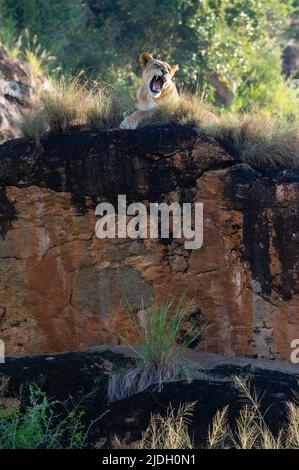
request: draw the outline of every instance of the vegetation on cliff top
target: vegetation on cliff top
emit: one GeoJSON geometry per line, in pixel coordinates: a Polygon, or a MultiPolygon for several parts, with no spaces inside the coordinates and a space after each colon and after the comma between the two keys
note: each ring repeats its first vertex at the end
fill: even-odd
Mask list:
{"type": "Polygon", "coordinates": [[[118,127],[124,111],[133,107],[133,100],[140,81],[140,71],[137,59],[140,51],[150,49],[154,55],[181,64],[176,83],[182,95],[177,105],[167,104],[141,125],[175,122],[195,125],[200,134],[212,136],[232,149],[234,156],[258,168],[298,162],[298,115],[299,107],[298,88],[291,72],[287,77],[283,74],[282,51],[289,42],[298,40],[298,0],[244,1],[239,0],[211,1],[162,0],[157,10],[154,1],[148,0],[133,8],[129,0],[117,0],[116,5],[108,1],[90,0],[67,2],[62,9],[60,1],[29,0],[0,0],[1,40],[7,45],[11,55],[27,62],[32,73],[51,75],[52,90],[36,97],[32,108],[18,118],[18,126],[25,136],[39,143],[41,137],[50,132],[63,132],[76,127],[93,129],[118,127]]]}
{"type": "Polygon", "coordinates": [[[281,54],[288,41],[298,41],[298,0],[176,0],[146,0],[138,3],[127,0],[78,0],[61,2],[61,0],[0,0],[0,19],[1,27],[0,38],[14,54],[26,54],[34,62],[34,55],[48,72],[75,76],[83,69],[89,79],[98,79],[113,86],[115,90],[131,99],[135,94],[140,75],[137,57],[144,50],[151,50],[154,55],[168,61],[181,64],[177,77],[177,83],[180,90],[194,93],[199,89],[204,89],[208,100],[220,107],[229,107],[234,111],[243,110],[247,111],[254,105],[272,112],[279,110],[290,112],[294,107],[292,77],[286,78],[283,73],[281,54]],[[45,50],[57,60],[48,60],[41,52],[45,50]],[[41,46],[37,49],[37,44],[29,40],[26,29],[41,46]]]}
{"type": "Polygon", "coordinates": [[[111,92],[109,88],[95,82],[88,82],[78,76],[71,80],[63,79],[59,81],[52,81],[50,89],[35,97],[31,109],[23,111],[16,120],[16,125],[21,131],[25,137],[35,140],[38,144],[40,137],[48,132],[53,133],[65,132],[74,127],[85,127],[93,129],[117,127],[121,119],[121,103],[111,92]]]}
{"type": "MultiPolygon", "coordinates": [[[[245,113],[219,112],[200,96],[182,93],[177,103],[168,103],[158,108],[156,112],[140,124],[141,127],[173,123],[188,124],[196,127],[199,134],[214,137],[221,144],[229,145],[233,152],[235,157],[257,168],[277,167],[284,164],[299,164],[299,128],[298,121],[292,114],[273,115],[260,111],[253,111],[245,113]]],[[[79,76],[74,79],[68,80],[52,81],[52,89],[36,96],[32,108],[24,111],[16,120],[16,125],[27,138],[35,140],[38,146],[41,138],[48,133],[65,132],[72,129],[92,129],[117,128],[122,119],[122,113],[126,110],[126,106],[121,97],[115,94],[112,89],[100,83],[88,81],[79,76]]]]}
{"type": "Polygon", "coordinates": [[[218,1],[188,2],[181,0],[159,2],[158,14],[153,1],[147,0],[133,9],[127,0],[117,0],[117,8],[109,2],[89,1],[68,2],[62,10],[61,2],[36,0],[24,1],[0,0],[1,40],[6,43],[11,55],[27,62],[31,73],[52,75],[52,89],[36,97],[32,107],[17,118],[17,126],[25,137],[35,140],[39,144],[41,137],[48,133],[64,132],[74,128],[95,129],[118,127],[124,111],[131,107],[140,79],[140,71],[135,59],[142,50],[150,48],[154,54],[170,61],[175,59],[180,65],[177,84],[182,93],[176,105],[169,103],[159,109],[154,116],[143,122],[143,126],[174,122],[195,125],[201,135],[211,136],[231,149],[235,157],[258,168],[298,162],[299,150],[298,121],[299,101],[296,86],[292,76],[286,78],[282,72],[282,48],[291,38],[298,39],[296,16],[298,12],[297,2],[293,0],[249,1],[232,0],[218,1]]]}

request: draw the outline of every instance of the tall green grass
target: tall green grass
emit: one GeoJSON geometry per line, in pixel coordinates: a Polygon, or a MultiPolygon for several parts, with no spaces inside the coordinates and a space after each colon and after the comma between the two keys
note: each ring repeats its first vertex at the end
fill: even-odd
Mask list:
{"type": "MultiPolygon", "coordinates": [[[[209,324],[205,321],[194,324],[183,332],[183,326],[189,306],[181,300],[175,304],[170,299],[160,305],[154,305],[151,309],[143,311],[144,314],[140,321],[131,313],[130,318],[131,327],[137,346],[128,344],[137,357],[136,363],[128,369],[115,372],[109,377],[108,396],[109,401],[120,399],[147,389],[153,384],[160,392],[164,383],[179,380],[185,380],[190,381],[201,369],[200,364],[191,363],[183,355],[192,342],[202,336],[209,324]]],[[[128,343],[126,338],[121,339],[128,343]]]]}

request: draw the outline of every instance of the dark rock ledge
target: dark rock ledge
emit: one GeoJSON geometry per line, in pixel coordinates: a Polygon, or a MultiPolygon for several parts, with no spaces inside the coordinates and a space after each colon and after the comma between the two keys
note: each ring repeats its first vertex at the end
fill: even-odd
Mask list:
{"type": "Polygon", "coordinates": [[[10,377],[9,387],[6,392],[7,396],[21,397],[25,405],[28,395],[28,386],[33,383],[38,384],[50,398],[60,400],[63,409],[70,409],[74,406],[84,409],[86,423],[107,412],[92,430],[89,440],[94,443],[101,440],[108,445],[115,435],[133,440],[140,438],[142,431],[148,426],[151,413],[160,413],[164,415],[170,402],[175,409],[185,402],[196,402],[191,428],[197,444],[202,444],[206,438],[208,427],[216,411],[227,405],[230,407],[229,420],[233,421],[244,402],[235,386],[234,380],[235,376],[245,379],[252,390],[256,390],[262,399],[261,411],[266,413],[266,421],[273,432],[281,428],[286,418],[286,402],[295,399],[294,391],[298,390],[299,367],[278,362],[253,360],[241,358],[226,358],[215,355],[205,354],[193,355],[192,359],[201,362],[204,366],[202,379],[190,383],[167,383],[162,392],[151,390],[108,405],[106,399],[107,380],[111,371],[128,361],[130,354],[126,348],[113,346],[110,350],[104,347],[99,347],[84,351],[53,355],[39,355],[7,358],[6,364],[0,365],[0,376],[10,377]]]}

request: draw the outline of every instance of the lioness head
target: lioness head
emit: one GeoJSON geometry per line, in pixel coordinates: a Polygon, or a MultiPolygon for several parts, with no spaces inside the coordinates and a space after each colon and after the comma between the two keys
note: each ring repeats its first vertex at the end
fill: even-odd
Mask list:
{"type": "Polygon", "coordinates": [[[172,85],[172,79],[174,75],[179,68],[177,64],[172,66],[167,63],[153,58],[152,54],[145,52],[140,55],[139,60],[143,72],[142,72],[144,83],[148,89],[153,98],[157,98],[161,95],[162,91],[172,85]]]}

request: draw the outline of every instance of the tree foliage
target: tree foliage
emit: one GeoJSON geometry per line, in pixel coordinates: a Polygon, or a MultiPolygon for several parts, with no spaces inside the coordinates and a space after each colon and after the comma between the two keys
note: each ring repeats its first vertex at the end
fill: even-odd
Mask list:
{"type": "Polygon", "coordinates": [[[0,0],[0,20],[11,30],[19,34],[26,28],[39,39],[43,46],[55,54],[64,71],[72,73],[84,69],[90,77],[98,78],[120,87],[134,88],[137,74],[139,74],[137,57],[141,51],[148,50],[166,60],[181,64],[177,80],[189,90],[205,89],[213,100],[212,86],[209,79],[212,74],[230,90],[235,93],[234,107],[241,109],[254,105],[273,108],[283,99],[287,108],[291,107],[289,87],[282,77],[280,58],[284,41],[297,33],[298,21],[297,0],[199,0],[144,0],[140,2],[128,0],[0,0]]]}

